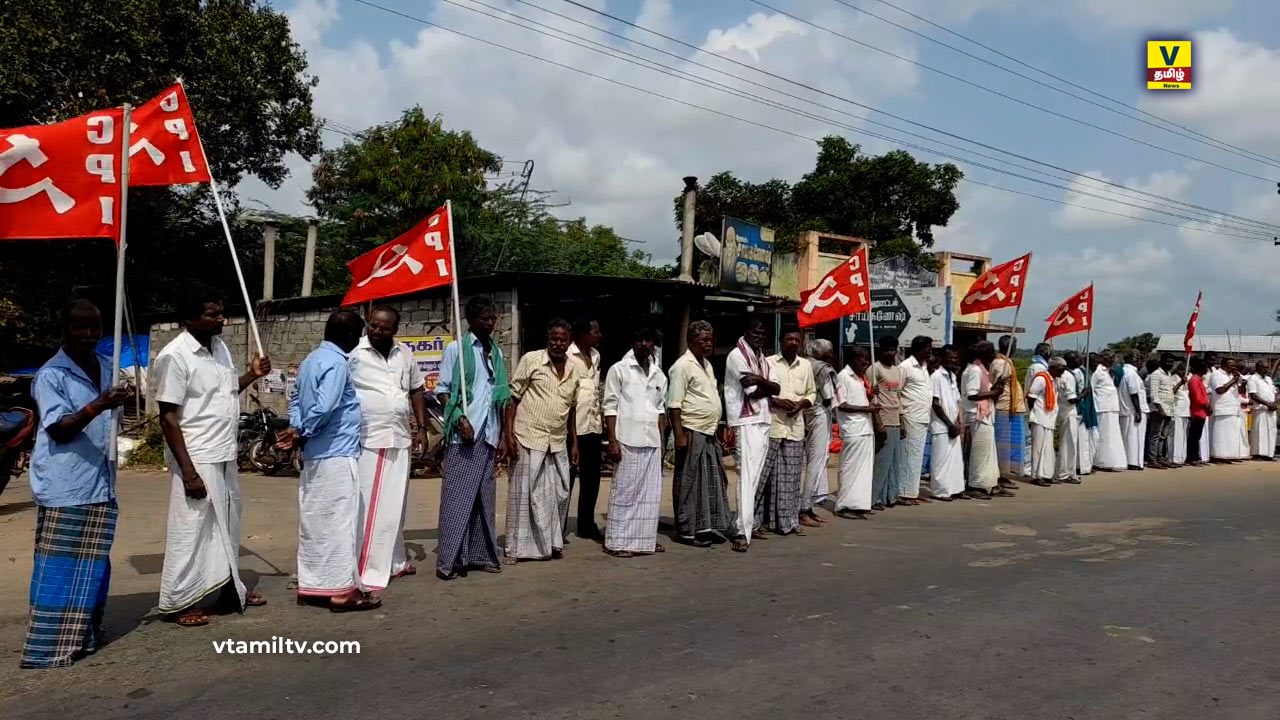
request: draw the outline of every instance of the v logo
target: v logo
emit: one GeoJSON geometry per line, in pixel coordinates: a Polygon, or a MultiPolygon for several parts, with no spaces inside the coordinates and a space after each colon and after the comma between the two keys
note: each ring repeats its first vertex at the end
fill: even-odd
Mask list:
{"type": "Polygon", "coordinates": [[[1169,46],[1160,46],[1160,50],[1167,67],[1173,67],[1177,57],[1180,47],[1175,45],[1170,48],[1169,46]]]}

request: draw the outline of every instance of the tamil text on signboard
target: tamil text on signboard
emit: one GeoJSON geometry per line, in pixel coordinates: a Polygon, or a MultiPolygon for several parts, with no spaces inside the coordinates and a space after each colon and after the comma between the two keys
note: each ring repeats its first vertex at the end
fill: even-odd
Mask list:
{"type": "Polygon", "coordinates": [[[850,316],[845,327],[846,342],[864,345],[871,341],[872,329],[877,340],[886,336],[898,338],[901,343],[909,343],[912,338],[919,335],[930,336],[936,343],[950,343],[952,338],[952,321],[949,288],[922,288],[872,289],[871,294],[871,311],[870,323],[866,312],[850,316]]]}
{"type": "Polygon", "coordinates": [[[772,272],[772,260],[774,233],[772,229],[725,216],[722,224],[721,276],[719,288],[722,292],[755,297],[769,297],[772,272]]]}
{"type": "Polygon", "coordinates": [[[427,336],[403,337],[398,338],[399,342],[411,352],[416,363],[425,376],[427,391],[434,392],[438,381],[440,364],[443,356],[444,349],[453,339],[451,335],[429,335],[427,336]]]}

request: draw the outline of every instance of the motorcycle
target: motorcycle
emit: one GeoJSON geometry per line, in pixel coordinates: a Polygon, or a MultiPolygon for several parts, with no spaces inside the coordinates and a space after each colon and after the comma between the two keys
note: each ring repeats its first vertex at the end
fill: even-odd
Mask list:
{"type": "Polygon", "coordinates": [[[16,477],[24,471],[29,455],[29,442],[33,439],[36,425],[35,414],[29,408],[15,407],[0,412],[0,494],[4,490],[11,478],[16,477]]]}
{"type": "Polygon", "coordinates": [[[416,477],[427,477],[439,474],[442,461],[444,446],[444,429],[443,408],[433,393],[427,392],[425,396],[427,447],[422,454],[413,458],[411,464],[411,474],[416,477]]]}
{"type": "Polygon", "coordinates": [[[297,449],[288,451],[277,449],[278,435],[289,427],[288,419],[279,417],[269,408],[262,405],[256,398],[252,398],[255,408],[250,412],[242,412],[239,417],[238,442],[238,467],[245,471],[257,471],[269,476],[276,475],[290,468],[300,473],[302,466],[300,453],[297,449]]]}

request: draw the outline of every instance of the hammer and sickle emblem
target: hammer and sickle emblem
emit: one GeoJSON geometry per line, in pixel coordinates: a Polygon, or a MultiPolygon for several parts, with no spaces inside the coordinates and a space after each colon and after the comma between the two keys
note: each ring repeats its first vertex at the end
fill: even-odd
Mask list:
{"type": "Polygon", "coordinates": [[[409,255],[407,245],[397,244],[380,252],[370,275],[355,286],[363,287],[375,279],[388,276],[394,273],[402,266],[407,266],[415,276],[423,270],[423,264],[409,255]],[[388,258],[387,253],[392,253],[393,257],[388,258]]]}
{"type": "MultiPolygon", "coordinates": [[[[46,195],[57,214],[65,214],[75,206],[75,200],[56,186],[51,179],[47,177],[32,184],[18,188],[11,188],[0,186],[0,203],[7,204],[20,202],[42,193],[46,195]]],[[[47,156],[42,152],[38,141],[22,134],[16,134],[6,137],[12,147],[0,153],[0,175],[23,160],[33,167],[39,167],[48,161],[47,156]]]]}
{"type": "Polygon", "coordinates": [[[838,301],[841,305],[849,304],[849,298],[838,290],[826,298],[822,297],[823,293],[836,287],[837,283],[833,277],[826,277],[814,291],[810,293],[803,308],[803,313],[810,314],[820,308],[824,308],[838,301]]]}

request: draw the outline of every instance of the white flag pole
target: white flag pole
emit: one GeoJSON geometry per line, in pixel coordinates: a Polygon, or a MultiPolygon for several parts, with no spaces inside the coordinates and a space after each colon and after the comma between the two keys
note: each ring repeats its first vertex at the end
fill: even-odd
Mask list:
{"type": "Polygon", "coordinates": [[[459,343],[460,383],[463,410],[464,416],[468,411],[469,398],[465,378],[465,358],[463,354],[468,349],[461,346],[462,337],[461,314],[459,295],[458,269],[456,260],[454,227],[451,200],[447,200],[445,205],[449,234],[449,248],[451,275],[452,297],[455,327],[455,342],[459,343]]]}
{"type": "MultiPolygon", "coordinates": [[[[111,387],[118,386],[120,378],[120,365],[124,303],[124,285],[127,242],[127,203],[130,172],[131,116],[132,106],[127,103],[123,106],[122,118],[120,176],[121,183],[115,291],[113,343],[112,358],[111,387]]],[[[113,410],[108,457],[113,463],[118,462],[117,440],[122,412],[113,410]]]]}

